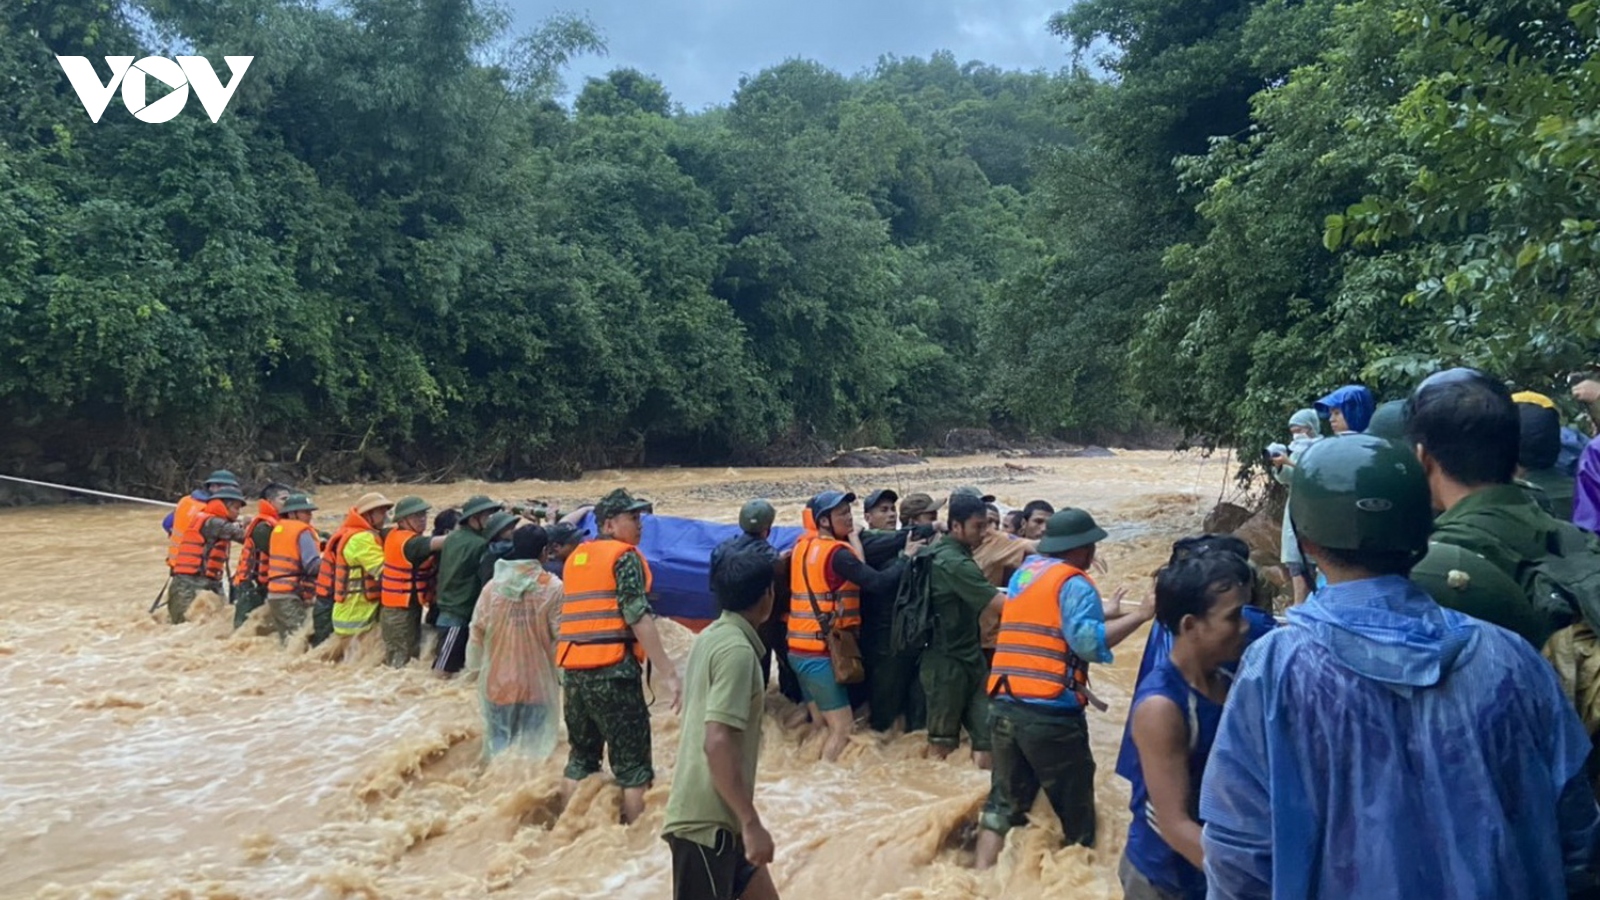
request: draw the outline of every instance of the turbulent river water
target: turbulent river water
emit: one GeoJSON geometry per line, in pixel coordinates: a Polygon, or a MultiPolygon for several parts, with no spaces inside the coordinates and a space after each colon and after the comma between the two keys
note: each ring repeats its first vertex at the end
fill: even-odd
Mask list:
{"type": "MultiPolygon", "coordinates": [[[[657,777],[644,818],[631,828],[617,824],[621,793],[603,777],[590,778],[563,809],[558,796],[564,744],[549,761],[480,760],[481,721],[471,685],[438,680],[423,668],[384,669],[375,633],[351,646],[318,653],[231,628],[231,611],[202,600],[194,622],[176,628],[145,612],[165,580],[160,510],[130,504],[0,510],[0,593],[7,613],[0,623],[0,897],[368,898],[661,898],[670,892],[669,856],[659,834],[676,754],[678,724],[662,702],[652,710],[657,777]]],[[[1115,869],[1126,835],[1128,788],[1112,771],[1144,635],[1142,630],[1094,675],[1111,712],[1090,716],[1101,830],[1097,849],[1060,848],[1060,829],[1044,804],[1034,812],[1041,825],[1014,832],[996,870],[971,871],[971,830],[989,782],[964,749],[943,762],[923,758],[924,737],[859,734],[837,764],[820,763],[818,742],[779,724],[788,702],[770,694],[756,801],[778,845],[772,874],[785,898],[1119,897],[1115,869]]],[[[1108,529],[1106,589],[1126,585],[1141,597],[1174,538],[1195,531],[1226,474],[1223,460],[1138,451],[1109,458],[1003,461],[973,457],[893,470],[779,469],[675,469],[592,473],[576,483],[327,486],[317,492],[319,527],[332,528],[356,495],[371,488],[448,505],[480,491],[504,499],[545,498],[572,507],[623,484],[665,513],[731,522],[742,499],[765,494],[779,506],[779,524],[795,524],[805,497],[826,485],[944,492],[961,483],[978,483],[1014,506],[1037,496],[1089,509],[1108,529]]],[[[664,622],[668,650],[682,665],[694,639],[688,631],[664,622]]]]}

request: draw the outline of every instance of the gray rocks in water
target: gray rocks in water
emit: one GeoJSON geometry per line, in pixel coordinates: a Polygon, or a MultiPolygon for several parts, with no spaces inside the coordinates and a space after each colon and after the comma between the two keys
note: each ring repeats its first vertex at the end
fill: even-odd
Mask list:
{"type": "Polygon", "coordinates": [[[1251,511],[1232,503],[1223,502],[1217,504],[1206,516],[1203,523],[1203,531],[1210,534],[1233,533],[1254,515],[1251,511]]]}
{"type": "Polygon", "coordinates": [[[886,450],[879,448],[861,448],[837,454],[827,461],[826,466],[844,468],[884,468],[905,465],[925,464],[926,460],[912,452],[900,450],[886,450]]]}

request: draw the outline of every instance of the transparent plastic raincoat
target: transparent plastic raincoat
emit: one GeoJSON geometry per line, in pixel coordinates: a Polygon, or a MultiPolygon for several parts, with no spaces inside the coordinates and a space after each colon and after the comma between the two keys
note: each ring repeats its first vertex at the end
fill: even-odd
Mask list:
{"type": "Polygon", "coordinates": [[[555,635],[563,594],[562,581],[534,560],[503,560],[496,561],[493,579],[483,588],[472,618],[466,667],[476,675],[485,721],[484,745],[486,757],[511,749],[539,760],[552,754],[558,738],[561,690],[554,662],[555,635]]]}

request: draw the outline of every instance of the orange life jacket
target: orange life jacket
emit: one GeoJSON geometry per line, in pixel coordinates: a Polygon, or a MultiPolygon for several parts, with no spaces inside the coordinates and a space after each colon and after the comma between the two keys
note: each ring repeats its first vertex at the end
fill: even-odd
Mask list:
{"type": "Polygon", "coordinates": [[[384,563],[381,579],[381,604],[386,607],[401,608],[432,605],[435,598],[437,575],[437,555],[431,555],[420,566],[413,566],[404,553],[405,544],[421,534],[396,527],[383,539],[384,563]]]}
{"type": "Polygon", "coordinates": [[[277,509],[269,502],[263,499],[259,504],[257,514],[247,523],[238,569],[234,574],[233,583],[239,586],[247,583],[264,584],[266,578],[270,551],[269,547],[256,545],[255,536],[257,527],[263,523],[275,526],[279,519],[277,509]]]}
{"type": "Polygon", "coordinates": [[[313,527],[309,523],[291,519],[286,519],[278,522],[274,527],[270,538],[268,570],[266,586],[269,593],[298,595],[302,600],[311,597],[316,584],[302,564],[300,552],[300,535],[313,527]]]}
{"type": "Polygon", "coordinates": [[[205,507],[205,502],[197,500],[190,494],[181,497],[177,504],[173,516],[172,528],[169,537],[169,544],[167,556],[167,564],[170,570],[174,567],[183,538],[194,515],[205,507]]]}
{"type": "MultiPolygon", "coordinates": [[[[350,567],[344,557],[344,546],[352,537],[362,532],[376,532],[369,521],[352,507],[343,523],[330,537],[324,546],[316,587],[315,599],[321,601],[342,602],[349,591],[350,567]]],[[[370,573],[363,572],[363,593],[369,599],[380,595],[380,586],[370,573]]]]}
{"type": "Polygon", "coordinates": [[[647,561],[634,545],[610,539],[599,539],[584,543],[571,554],[563,568],[564,593],[558,638],[557,662],[564,669],[596,669],[622,662],[630,646],[634,657],[642,663],[647,657],[622,615],[615,572],[616,563],[629,553],[638,557],[644,569],[646,591],[652,586],[652,574],[647,561]]]}
{"type": "Polygon", "coordinates": [[[1069,689],[1075,694],[1080,706],[1088,707],[1088,665],[1071,650],[1064,634],[1059,598],[1062,587],[1073,577],[1090,577],[1081,570],[1063,562],[1045,557],[1033,557],[1022,568],[1023,573],[1031,573],[1031,580],[1018,595],[1007,599],[1003,607],[998,637],[987,688],[991,697],[1004,696],[1019,700],[1057,700],[1069,689]]]}
{"type": "Polygon", "coordinates": [[[821,655],[828,653],[821,617],[829,618],[829,628],[858,629],[861,624],[859,585],[844,581],[834,572],[831,563],[835,552],[854,552],[850,545],[817,532],[811,514],[808,509],[803,515],[807,531],[794,547],[790,567],[791,598],[789,607],[787,641],[790,652],[821,655]]]}
{"type": "Polygon", "coordinates": [[[198,513],[189,517],[188,524],[180,541],[172,569],[174,575],[195,576],[213,580],[221,577],[229,556],[229,541],[225,536],[209,541],[202,533],[203,525],[215,517],[227,522],[233,519],[222,500],[211,500],[198,513]]]}

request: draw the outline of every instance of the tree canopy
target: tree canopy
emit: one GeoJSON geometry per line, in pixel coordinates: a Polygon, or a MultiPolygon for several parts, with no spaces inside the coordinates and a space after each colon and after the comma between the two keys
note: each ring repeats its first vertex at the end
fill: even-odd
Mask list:
{"type": "Polygon", "coordinates": [[[84,432],[129,447],[93,464],[143,478],[153,453],[197,467],[256,454],[347,455],[490,475],[568,471],[577,464],[754,458],[787,436],[882,443],[936,439],[947,428],[991,422],[979,328],[1002,280],[1043,254],[1028,222],[1036,151],[1064,140],[1054,77],[959,64],[952,56],[884,60],[872,71],[849,77],[794,59],[746,78],[725,107],[686,115],[650,74],[622,68],[578,87],[570,110],[560,103],[566,61],[605,45],[587,20],[559,15],[525,36],[510,32],[505,11],[468,0],[349,0],[325,5],[278,0],[148,0],[140,3],[22,0],[0,12],[0,58],[13,74],[0,147],[0,408],[22,437],[0,453],[24,464],[41,441],[68,444],[31,457],[89,465],[84,432]],[[110,55],[172,54],[175,46],[209,58],[252,52],[256,58],[219,123],[192,110],[160,126],[138,122],[116,102],[92,125],[53,57],[110,55]]]}
{"type": "Polygon", "coordinates": [[[496,475],[569,471],[584,464],[767,459],[795,442],[926,443],[959,426],[1090,436],[1171,424],[1200,447],[1251,446],[1279,437],[1289,412],[1337,385],[1358,380],[1391,397],[1441,365],[1475,364],[1539,389],[1600,354],[1596,133],[1598,12],[1590,0],[1079,0],[1050,23],[1073,66],[1058,73],[1010,73],[941,53],[922,60],[887,57],[855,76],[792,58],[743,79],[724,106],[688,114],[651,74],[622,67],[565,93],[565,64],[604,49],[603,35],[585,18],[559,15],[520,35],[503,9],[472,0],[141,0],[17,0],[0,12],[0,60],[10,84],[0,104],[0,396],[0,461],[15,470],[55,460],[113,481],[160,478],[256,453],[496,475]],[[193,110],[159,126],[138,122],[116,102],[92,125],[53,57],[166,54],[257,57],[219,123],[193,110]]]}

